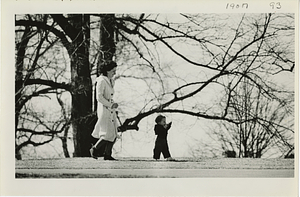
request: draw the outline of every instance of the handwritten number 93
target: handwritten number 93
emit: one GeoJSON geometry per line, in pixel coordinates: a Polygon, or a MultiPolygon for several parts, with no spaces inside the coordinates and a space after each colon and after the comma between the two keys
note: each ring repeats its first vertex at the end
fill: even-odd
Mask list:
{"type": "Polygon", "coordinates": [[[281,5],[280,2],[271,2],[270,5],[271,8],[274,9],[281,9],[281,5]]]}

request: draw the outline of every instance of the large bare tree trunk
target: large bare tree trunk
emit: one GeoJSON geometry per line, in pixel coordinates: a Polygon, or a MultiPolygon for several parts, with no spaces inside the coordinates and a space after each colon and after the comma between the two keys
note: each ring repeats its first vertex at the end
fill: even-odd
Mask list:
{"type": "Polygon", "coordinates": [[[74,51],[71,55],[71,66],[72,96],[72,109],[71,113],[72,119],[73,136],[74,140],[74,157],[84,157],[89,156],[89,152],[91,141],[91,137],[92,127],[89,123],[88,118],[92,113],[92,87],[90,74],[89,55],[90,30],[89,27],[89,15],[70,15],[71,22],[72,26],[76,29],[77,34],[75,38],[72,43],[74,51]]]}
{"type": "MultiPolygon", "coordinates": [[[[99,62],[98,66],[100,66],[103,62],[111,60],[113,60],[113,56],[115,55],[115,19],[114,14],[104,14],[100,16],[100,53],[99,62]]],[[[96,69],[99,71],[97,73],[99,74],[100,69],[96,69]]]]}

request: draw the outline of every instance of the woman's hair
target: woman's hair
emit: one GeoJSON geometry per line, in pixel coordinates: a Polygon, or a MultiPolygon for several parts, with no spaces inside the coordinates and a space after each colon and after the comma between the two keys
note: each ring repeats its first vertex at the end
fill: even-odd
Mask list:
{"type": "Polygon", "coordinates": [[[117,67],[117,64],[113,61],[108,61],[104,62],[104,63],[100,65],[100,73],[104,75],[105,76],[107,76],[107,72],[111,70],[116,67],[117,67]]]}
{"type": "Polygon", "coordinates": [[[166,117],[162,115],[158,115],[155,120],[156,123],[162,122],[160,121],[166,117]]]}

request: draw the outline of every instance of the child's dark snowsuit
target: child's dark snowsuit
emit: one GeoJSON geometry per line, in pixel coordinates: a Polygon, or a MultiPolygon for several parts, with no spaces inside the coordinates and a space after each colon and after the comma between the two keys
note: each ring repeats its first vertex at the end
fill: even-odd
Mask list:
{"type": "Polygon", "coordinates": [[[160,154],[162,153],[165,159],[171,157],[169,150],[168,144],[167,142],[167,138],[168,130],[169,130],[171,126],[169,124],[167,128],[164,128],[162,125],[156,124],[154,129],[155,133],[157,136],[155,143],[154,152],[153,158],[156,159],[160,159],[160,154]]]}

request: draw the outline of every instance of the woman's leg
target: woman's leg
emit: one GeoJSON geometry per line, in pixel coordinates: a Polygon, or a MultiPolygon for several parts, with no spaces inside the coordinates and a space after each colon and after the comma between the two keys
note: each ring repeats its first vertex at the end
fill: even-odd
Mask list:
{"type": "Polygon", "coordinates": [[[112,149],[115,142],[114,140],[114,142],[106,141],[106,144],[104,154],[104,160],[117,160],[115,159],[111,156],[112,154],[112,149]]]}
{"type": "Polygon", "coordinates": [[[94,144],[90,150],[90,153],[93,158],[97,159],[97,157],[102,157],[104,154],[105,149],[107,141],[103,140],[104,139],[99,139],[95,144],[95,146],[94,144]]]}

